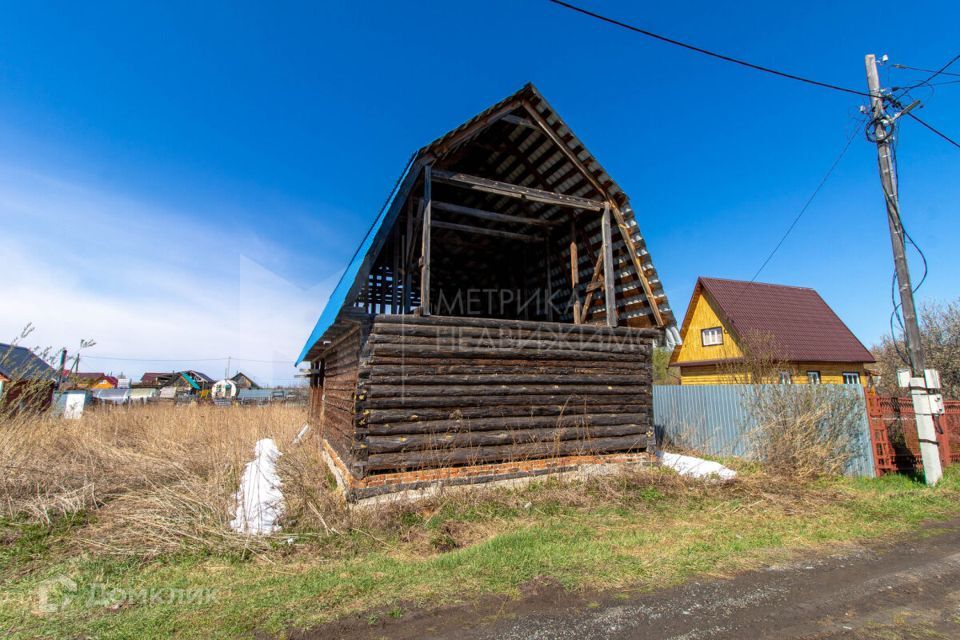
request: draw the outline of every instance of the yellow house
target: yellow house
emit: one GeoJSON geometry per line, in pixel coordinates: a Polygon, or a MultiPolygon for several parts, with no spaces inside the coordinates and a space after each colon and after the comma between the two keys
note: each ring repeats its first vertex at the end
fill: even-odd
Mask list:
{"type": "Polygon", "coordinates": [[[866,365],[875,361],[872,355],[818,294],[815,290],[808,288],[701,277],[697,282],[681,327],[682,344],[675,348],[671,358],[671,366],[680,367],[682,385],[726,384],[753,382],[848,384],[866,384],[868,377],[866,365]],[[769,371],[770,380],[755,380],[757,367],[769,371]],[[762,360],[765,367],[753,366],[762,360]]]}

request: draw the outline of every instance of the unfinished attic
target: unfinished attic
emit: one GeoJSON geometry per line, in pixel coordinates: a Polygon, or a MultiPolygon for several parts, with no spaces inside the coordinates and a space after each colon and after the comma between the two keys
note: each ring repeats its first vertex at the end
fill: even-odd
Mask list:
{"type": "Polygon", "coordinates": [[[652,427],[652,343],[678,341],[675,321],[627,197],[533,86],[529,84],[414,154],[336,287],[297,361],[310,363],[311,423],[319,428],[325,457],[351,501],[438,482],[462,484],[534,475],[638,455],[645,450],[652,427]]]}

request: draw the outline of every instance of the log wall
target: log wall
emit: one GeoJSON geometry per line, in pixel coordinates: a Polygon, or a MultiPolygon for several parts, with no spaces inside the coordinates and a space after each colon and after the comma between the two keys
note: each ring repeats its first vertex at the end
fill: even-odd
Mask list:
{"type": "Polygon", "coordinates": [[[379,473],[570,455],[583,455],[644,450],[652,424],[652,382],[651,341],[657,334],[652,330],[436,316],[377,315],[368,334],[357,334],[357,342],[343,345],[325,359],[324,434],[358,478],[379,473]]]}

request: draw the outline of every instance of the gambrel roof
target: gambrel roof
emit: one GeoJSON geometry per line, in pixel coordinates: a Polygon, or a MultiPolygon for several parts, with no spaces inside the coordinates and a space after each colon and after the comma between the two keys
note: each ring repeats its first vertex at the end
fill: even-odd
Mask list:
{"type": "MultiPolygon", "coordinates": [[[[357,304],[375,264],[400,216],[415,194],[410,193],[428,165],[433,167],[433,179],[442,183],[458,182],[474,189],[470,206],[458,206],[461,210],[480,207],[487,212],[497,212],[491,224],[498,224],[497,235],[519,239],[523,225],[514,224],[519,216],[526,216],[543,225],[558,225],[562,208],[541,197],[543,191],[566,196],[572,204],[600,211],[606,201],[612,202],[614,252],[618,252],[616,295],[620,324],[663,328],[670,344],[679,339],[675,319],[626,195],[531,83],[417,151],[409,161],[388,200],[370,228],[332,294],[298,358],[298,363],[316,356],[323,342],[337,338],[337,320],[357,304]],[[503,186],[514,188],[507,198],[503,186]],[[623,242],[624,234],[632,240],[628,245],[623,242]]],[[[586,225],[586,243],[599,242],[599,221],[586,225]]],[[[581,282],[589,281],[594,267],[581,255],[581,282]]],[[[445,223],[446,229],[455,231],[458,224],[445,223]]]]}

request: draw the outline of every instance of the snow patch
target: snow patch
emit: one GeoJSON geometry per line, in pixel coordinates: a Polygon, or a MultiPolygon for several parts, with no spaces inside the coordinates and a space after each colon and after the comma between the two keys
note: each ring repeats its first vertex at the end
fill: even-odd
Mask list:
{"type": "Polygon", "coordinates": [[[267,438],[258,441],[254,448],[255,457],[245,466],[241,479],[240,487],[236,495],[237,504],[235,517],[230,523],[231,528],[237,532],[255,535],[270,534],[279,531],[280,527],[277,523],[283,511],[283,498],[280,479],[276,467],[276,462],[281,454],[273,439],[267,438]]]}
{"type": "Polygon", "coordinates": [[[663,452],[659,455],[662,466],[672,469],[681,475],[703,478],[713,476],[727,481],[736,477],[736,472],[718,463],[691,456],[663,452]]]}

